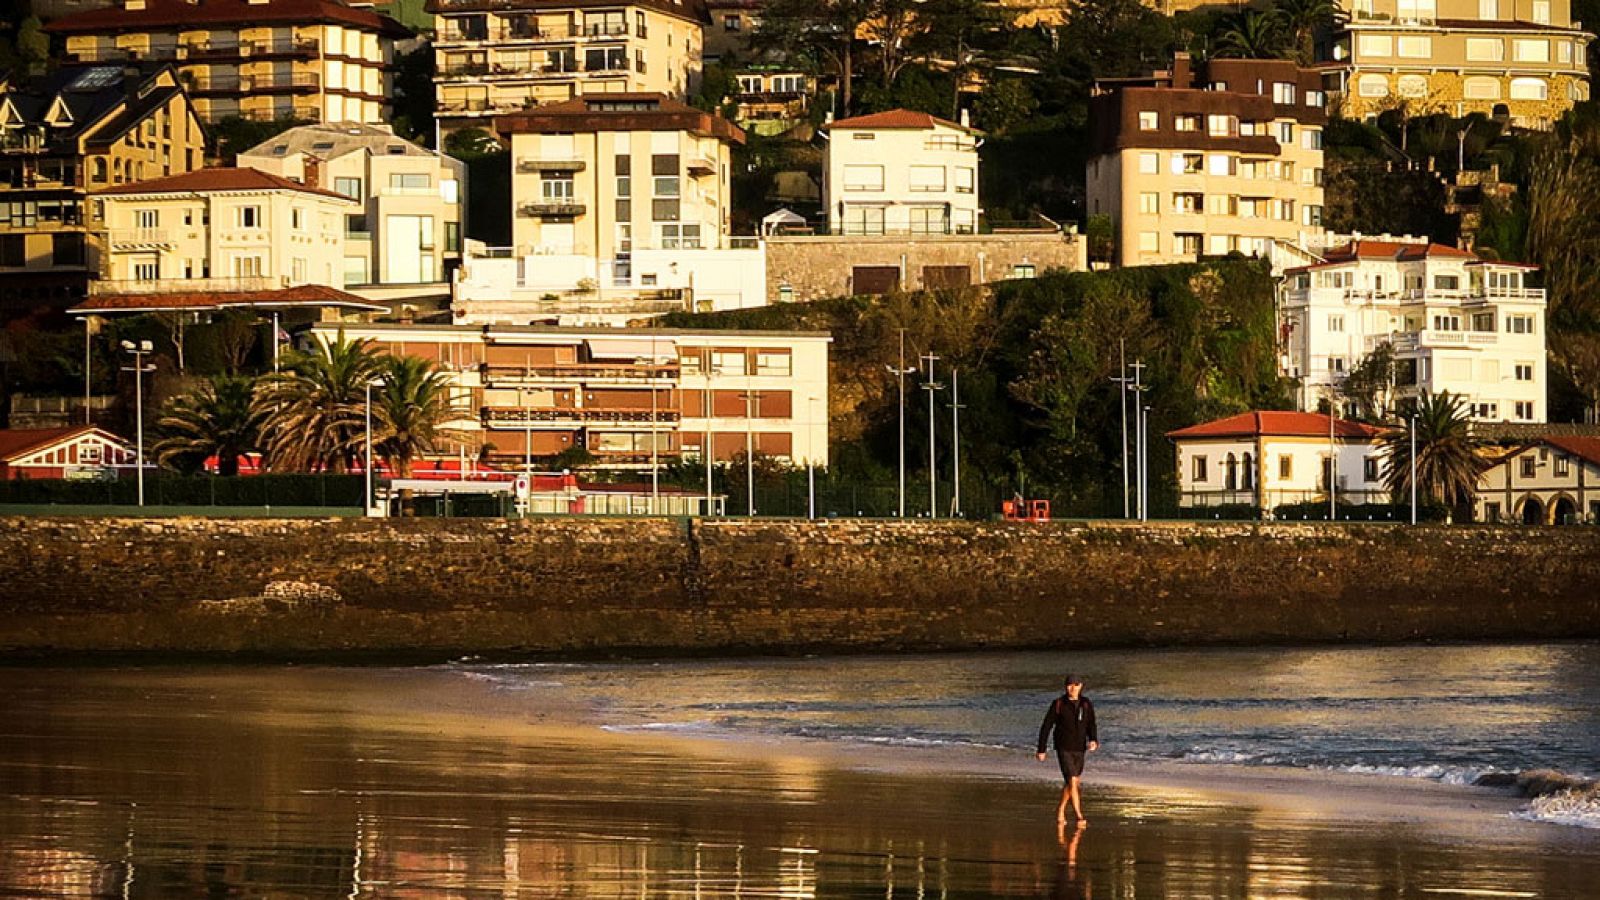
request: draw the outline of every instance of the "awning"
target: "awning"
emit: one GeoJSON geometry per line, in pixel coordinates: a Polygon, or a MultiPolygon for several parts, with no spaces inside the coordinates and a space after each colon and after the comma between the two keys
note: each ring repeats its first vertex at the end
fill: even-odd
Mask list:
{"type": "Polygon", "coordinates": [[[585,340],[591,359],[602,360],[651,360],[657,362],[668,362],[677,359],[677,349],[673,338],[656,338],[602,339],[585,340]]]}

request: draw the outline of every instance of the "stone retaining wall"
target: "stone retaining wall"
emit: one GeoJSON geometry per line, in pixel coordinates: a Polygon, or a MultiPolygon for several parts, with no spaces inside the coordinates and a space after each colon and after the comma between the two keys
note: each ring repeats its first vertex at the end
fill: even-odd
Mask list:
{"type": "Polygon", "coordinates": [[[592,519],[492,520],[139,520],[11,518],[0,522],[0,647],[16,653],[88,652],[243,653],[290,659],[361,652],[439,657],[465,653],[713,653],[1206,643],[1591,638],[1600,636],[1600,528],[1522,529],[1257,524],[1056,524],[592,519]]]}

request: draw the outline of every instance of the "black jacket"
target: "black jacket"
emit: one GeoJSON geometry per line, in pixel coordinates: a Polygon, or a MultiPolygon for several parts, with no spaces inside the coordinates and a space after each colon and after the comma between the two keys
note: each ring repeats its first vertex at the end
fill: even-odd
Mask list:
{"type": "Polygon", "coordinates": [[[1044,753],[1053,730],[1054,745],[1058,752],[1085,752],[1089,742],[1098,742],[1094,707],[1091,701],[1081,693],[1075,705],[1065,694],[1053,701],[1040,728],[1037,749],[1039,753],[1044,753]]]}

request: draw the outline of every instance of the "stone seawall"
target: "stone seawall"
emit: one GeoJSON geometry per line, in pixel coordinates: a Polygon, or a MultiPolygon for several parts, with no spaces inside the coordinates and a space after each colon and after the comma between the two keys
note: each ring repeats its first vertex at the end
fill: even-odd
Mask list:
{"type": "Polygon", "coordinates": [[[508,522],[485,520],[141,520],[12,518],[0,520],[0,647],[11,653],[189,653],[301,658],[359,653],[420,655],[794,652],[821,649],[938,649],[1199,643],[1600,638],[1600,528],[1521,529],[1263,524],[1055,524],[591,519],[508,522]]]}

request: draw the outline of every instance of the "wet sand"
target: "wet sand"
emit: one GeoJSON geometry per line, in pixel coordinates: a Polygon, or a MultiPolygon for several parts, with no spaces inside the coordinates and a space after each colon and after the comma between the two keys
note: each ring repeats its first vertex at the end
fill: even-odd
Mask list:
{"type": "Polygon", "coordinates": [[[1090,828],[1057,831],[1055,765],[996,751],[847,746],[785,739],[725,741],[601,730],[588,711],[553,691],[532,703],[442,670],[184,668],[143,670],[0,670],[0,893],[11,896],[238,896],[511,897],[717,896],[1408,897],[1490,896],[1591,897],[1600,878],[1600,833],[1512,818],[1521,801],[1500,792],[1386,778],[1219,766],[1091,767],[1086,788],[1090,828]]]}

